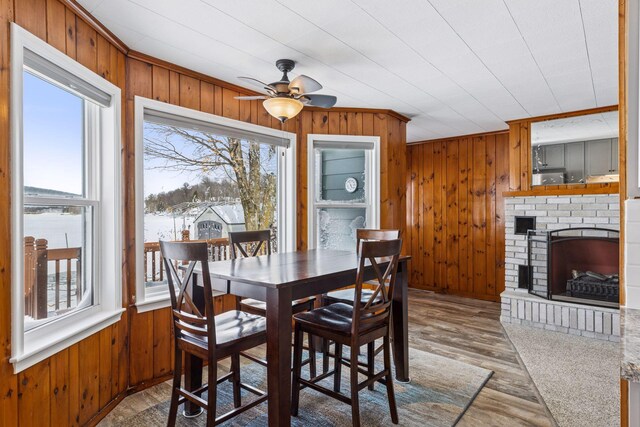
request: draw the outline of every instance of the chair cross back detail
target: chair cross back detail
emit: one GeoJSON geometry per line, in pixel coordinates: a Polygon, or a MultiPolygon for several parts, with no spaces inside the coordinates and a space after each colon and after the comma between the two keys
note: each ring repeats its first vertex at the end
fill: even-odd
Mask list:
{"type": "Polygon", "coordinates": [[[358,251],[360,247],[360,243],[363,241],[384,241],[398,239],[400,238],[400,234],[399,230],[391,229],[357,229],[356,232],[357,245],[356,246],[356,251],[358,251]]]}
{"type": "Polygon", "coordinates": [[[261,250],[264,248],[267,255],[271,255],[271,234],[270,230],[259,230],[253,231],[229,232],[229,239],[232,259],[236,259],[242,257],[253,257],[259,255],[261,250]],[[253,244],[253,248],[250,249],[250,244],[253,244]],[[241,245],[245,243],[245,247],[241,245]]]}
{"type": "Polygon", "coordinates": [[[203,339],[207,339],[215,344],[215,329],[213,307],[213,300],[208,265],[208,252],[206,242],[180,243],[160,241],[162,255],[166,270],[170,293],[176,335],[176,339],[182,338],[185,332],[203,339]],[[206,310],[203,314],[196,306],[190,293],[189,286],[195,266],[201,262],[202,273],[200,277],[203,282],[205,303],[206,310]],[[178,263],[173,261],[188,261],[184,274],[181,278],[177,267],[178,263]]]}
{"type": "Polygon", "coordinates": [[[366,282],[370,285],[375,285],[375,288],[364,304],[354,304],[352,324],[352,331],[355,335],[360,329],[371,327],[389,320],[393,290],[395,283],[399,258],[402,246],[402,239],[395,239],[391,240],[369,241],[364,240],[359,242],[358,265],[355,288],[355,301],[361,301],[362,295],[362,288],[364,281],[364,275],[369,263],[375,274],[375,279],[366,282]]]}

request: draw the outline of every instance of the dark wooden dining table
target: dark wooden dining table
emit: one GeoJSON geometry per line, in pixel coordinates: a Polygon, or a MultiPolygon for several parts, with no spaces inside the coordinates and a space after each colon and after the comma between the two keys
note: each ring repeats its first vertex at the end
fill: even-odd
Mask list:
{"type": "MultiPolygon", "coordinates": [[[[329,250],[310,250],[297,252],[281,253],[233,260],[209,262],[209,268],[213,289],[238,296],[265,301],[267,305],[267,381],[269,426],[289,426],[291,419],[290,411],[291,397],[291,368],[292,300],[318,295],[353,284],[356,276],[357,256],[354,252],[329,250]]],[[[409,382],[408,345],[407,328],[408,324],[407,289],[408,266],[409,256],[401,256],[392,301],[392,345],[397,381],[409,382]]],[[[199,388],[202,383],[202,362],[196,358],[186,358],[185,387],[191,390],[199,388]]],[[[203,288],[196,268],[192,286],[194,302],[200,309],[204,309],[203,288]]],[[[365,271],[365,280],[376,278],[372,268],[365,271]]],[[[197,408],[188,406],[184,409],[187,415],[197,413],[197,408]]]]}

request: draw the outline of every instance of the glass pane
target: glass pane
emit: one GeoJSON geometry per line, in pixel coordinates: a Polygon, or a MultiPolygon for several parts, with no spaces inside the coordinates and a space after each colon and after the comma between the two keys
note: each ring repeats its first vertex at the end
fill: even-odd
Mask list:
{"type": "Polygon", "coordinates": [[[334,201],[365,202],[365,149],[352,150],[348,149],[316,149],[316,158],[317,184],[316,201],[334,201]]]}
{"type": "Polygon", "coordinates": [[[84,100],[25,71],[23,75],[24,92],[23,99],[24,184],[25,194],[31,195],[76,197],[84,195],[84,100]]]}
{"type": "Polygon", "coordinates": [[[79,307],[85,307],[92,304],[91,280],[91,240],[93,224],[92,208],[73,206],[40,206],[26,205],[24,209],[24,243],[25,329],[28,329],[53,318],[63,315],[79,307]]]}
{"type": "Polygon", "coordinates": [[[321,249],[330,249],[356,251],[356,231],[357,229],[366,227],[366,208],[320,208],[317,212],[317,224],[318,234],[317,238],[318,242],[317,247],[321,249]]]}
{"type": "Polygon", "coordinates": [[[277,178],[278,172],[277,147],[257,141],[212,134],[184,127],[144,122],[144,205],[145,279],[148,288],[165,282],[165,274],[161,267],[158,240],[208,240],[211,260],[229,259],[228,232],[233,231],[271,229],[272,233],[272,250],[277,252],[277,178]]]}

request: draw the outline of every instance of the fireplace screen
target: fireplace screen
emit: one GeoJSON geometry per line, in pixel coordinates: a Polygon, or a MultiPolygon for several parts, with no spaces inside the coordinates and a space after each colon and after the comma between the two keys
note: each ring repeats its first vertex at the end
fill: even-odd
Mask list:
{"type": "Polygon", "coordinates": [[[619,231],[599,228],[572,228],[550,231],[532,230],[527,233],[529,275],[528,286],[529,292],[547,299],[561,300],[594,305],[617,307],[619,302],[619,231]]]}

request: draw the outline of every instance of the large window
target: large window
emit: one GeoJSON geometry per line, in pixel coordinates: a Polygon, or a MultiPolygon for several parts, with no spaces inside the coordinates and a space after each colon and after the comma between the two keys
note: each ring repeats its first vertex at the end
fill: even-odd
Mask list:
{"type": "Polygon", "coordinates": [[[366,136],[313,135],[308,135],[308,149],[309,211],[308,215],[309,229],[309,248],[347,250],[354,251],[356,247],[355,230],[361,228],[377,228],[379,224],[379,138],[366,136]]]}
{"type": "Polygon", "coordinates": [[[119,156],[120,151],[119,124],[120,90],[19,27],[12,25],[12,48],[13,201],[14,261],[13,278],[13,361],[19,371],[98,329],[117,320],[121,312],[120,283],[120,254],[121,246],[119,222],[120,179],[119,156]]]}
{"type": "Polygon", "coordinates": [[[159,240],[199,240],[208,242],[211,261],[228,259],[230,255],[228,232],[236,231],[270,229],[272,233],[272,251],[292,251],[295,246],[295,135],[285,132],[220,117],[143,98],[136,98],[137,219],[139,263],[136,303],[140,312],[169,305],[166,275],[160,258],[159,240]]]}

